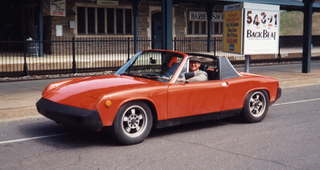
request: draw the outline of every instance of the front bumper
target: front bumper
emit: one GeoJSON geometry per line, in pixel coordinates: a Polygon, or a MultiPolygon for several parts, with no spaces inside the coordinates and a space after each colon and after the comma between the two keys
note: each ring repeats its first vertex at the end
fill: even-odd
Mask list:
{"type": "Polygon", "coordinates": [[[279,88],[277,88],[277,92],[276,95],[275,100],[270,103],[270,104],[274,104],[281,96],[282,94],[282,90],[279,86],[279,88]]]}
{"type": "Polygon", "coordinates": [[[282,89],[280,87],[277,89],[277,93],[276,100],[277,100],[281,97],[282,93],[282,89]]]}
{"type": "Polygon", "coordinates": [[[75,127],[83,127],[92,130],[100,130],[103,126],[98,113],[97,111],[84,109],[79,108],[65,105],[54,102],[51,101],[44,98],[41,98],[36,104],[38,112],[46,117],[64,125],[75,127]]]}

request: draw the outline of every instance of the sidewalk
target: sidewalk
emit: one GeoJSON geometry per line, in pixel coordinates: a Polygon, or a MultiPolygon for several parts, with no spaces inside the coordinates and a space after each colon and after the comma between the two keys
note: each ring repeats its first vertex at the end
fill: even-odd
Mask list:
{"type": "MultiPolygon", "coordinates": [[[[302,68],[302,64],[289,64],[281,65],[259,66],[255,66],[250,68],[250,72],[258,74],[271,76],[277,78],[280,82],[280,87],[283,88],[290,88],[315,85],[320,85],[320,62],[316,62],[314,60],[311,66],[311,73],[301,73],[302,68]]],[[[238,70],[241,71],[243,70],[238,70]]]]}
{"type": "MultiPolygon", "coordinates": [[[[45,88],[47,84],[59,80],[57,79],[51,79],[47,80],[20,81],[14,82],[0,82],[0,122],[11,120],[24,118],[29,117],[40,117],[36,110],[35,105],[36,101],[41,97],[41,91],[45,88]]],[[[305,74],[301,73],[301,64],[276,65],[270,66],[254,66],[250,68],[250,72],[258,74],[271,76],[279,79],[281,88],[289,88],[314,85],[320,84],[320,62],[313,62],[311,69],[312,73],[305,74]]],[[[238,71],[243,71],[243,68],[238,68],[238,71]]]]}
{"type": "Polygon", "coordinates": [[[41,97],[42,88],[43,89],[51,82],[57,81],[59,79],[52,79],[50,80],[40,80],[28,81],[6,82],[1,82],[0,85],[0,122],[4,120],[21,118],[24,117],[30,117],[39,116],[36,110],[35,105],[36,101],[41,97]]]}

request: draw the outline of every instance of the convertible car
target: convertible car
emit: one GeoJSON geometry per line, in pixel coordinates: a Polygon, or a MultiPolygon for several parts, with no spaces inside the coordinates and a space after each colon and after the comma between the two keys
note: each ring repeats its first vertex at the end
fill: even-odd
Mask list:
{"type": "Polygon", "coordinates": [[[268,107],[280,97],[281,93],[278,80],[271,77],[239,72],[235,69],[226,57],[220,57],[199,53],[186,53],[164,50],[146,50],[137,53],[112,75],[95,76],[63,80],[48,85],[42,94],[42,98],[36,104],[38,112],[62,125],[88,128],[92,130],[98,131],[106,127],[110,128],[117,141],[122,144],[134,144],[142,142],[148,135],[153,127],[158,128],[193,122],[239,115],[247,122],[258,122],[264,119],[268,111],[268,107]],[[189,61],[191,64],[191,58],[196,58],[200,64],[200,69],[207,74],[207,80],[202,81],[188,81],[195,75],[190,74],[189,61]]]}

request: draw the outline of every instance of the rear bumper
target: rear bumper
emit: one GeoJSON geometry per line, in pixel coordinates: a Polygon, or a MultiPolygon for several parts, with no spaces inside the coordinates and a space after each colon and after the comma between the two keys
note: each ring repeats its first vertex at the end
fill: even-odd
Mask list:
{"type": "Polygon", "coordinates": [[[76,127],[83,127],[87,129],[94,130],[100,130],[103,126],[100,119],[98,112],[93,110],[88,110],[61,104],[42,98],[36,103],[36,104],[38,112],[46,117],[64,125],[76,127]]]}

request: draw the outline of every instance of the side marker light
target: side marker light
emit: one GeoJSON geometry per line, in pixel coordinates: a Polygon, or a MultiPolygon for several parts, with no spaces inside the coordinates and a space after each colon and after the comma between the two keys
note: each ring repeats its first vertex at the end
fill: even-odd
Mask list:
{"type": "Polygon", "coordinates": [[[112,104],[111,100],[106,100],[105,102],[105,106],[108,107],[110,107],[112,104]]]}

